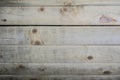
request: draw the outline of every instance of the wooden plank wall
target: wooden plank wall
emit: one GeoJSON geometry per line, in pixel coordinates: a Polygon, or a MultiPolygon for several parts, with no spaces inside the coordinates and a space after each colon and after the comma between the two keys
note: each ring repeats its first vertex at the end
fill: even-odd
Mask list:
{"type": "Polygon", "coordinates": [[[120,80],[120,22],[120,0],[0,0],[0,80],[120,80]]]}

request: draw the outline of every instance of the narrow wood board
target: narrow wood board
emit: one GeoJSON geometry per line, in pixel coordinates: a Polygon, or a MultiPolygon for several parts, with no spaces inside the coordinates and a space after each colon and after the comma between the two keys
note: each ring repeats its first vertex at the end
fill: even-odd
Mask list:
{"type": "Polygon", "coordinates": [[[49,7],[45,7],[42,6],[38,7],[0,7],[0,25],[120,25],[120,6],[67,6],[49,7]]]}
{"type": "Polygon", "coordinates": [[[118,26],[110,26],[112,27],[106,26],[98,26],[94,27],[90,26],[82,26],[84,27],[76,26],[71,27],[67,26],[58,26],[54,27],[50,26],[42,26],[34,27],[36,26],[28,27],[23,26],[7,27],[1,26],[0,29],[0,44],[3,45],[36,45],[40,46],[47,45],[120,45],[120,27],[118,26]]]}
{"type": "Polygon", "coordinates": [[[43,6],[50,5],[86,5],[84,4],[89,5],[89,4],[96,5],[113,5],[120,4],[120,1],[118,0],[50,0],[52,1],[46,0],[0,0],[0,3],[11,4],[15,3],[13,4],[19,4],[19,2],[22,6],[23,4],[26,5],[33,5],[31,6],[36,5],[40,6],[38,5],[45,5],[43,6]]]}
{"type": "Polygon", "coordinates": [[[6,63],[8,64],[2,63],[4,64],[0,64],[1,65],[0,68],[0,75],[34,75],[32,76],[41,75],[45,75],[43,76],[48,75],[120,75],[120,65],[116,63],[94,63],[96,64],[90,63],[85,63],[81,64],[77,63],[78,64],[73,63],[69,64],[71,63],[38,63],[40,64],[36,63],[6,63]]]}
{"type": "Polygon", "coordinates": [[[0,63],[82,63],[80,64],[85,63],[118,63],[119,65],[120,59],[120,47],[118,46],[40,46],[42,47],[36,46],[37,47],[33,46],[29,47],[18,46],[16,44],[16,48],[15,46],[10,46],[6,45],[8,46],[0,46],[0,63]]]}
{"type": "Polygon", "coordinates": [[[10,75],[12,76],[7,75],[9,76],[5,75],[7,76],[0,76],[0,79],[3,80],[12,80],[10,79],[15,80],[119,80],[120,79],[120,75],[101,75],[103,76],[97,75],[64,75],[60,76],[59,74],[59,76],[57,75],[49,76],[51,75],[45,76],[40,75],[42,76],[35,76],[31,75],[27,76],[26,75],[22,76],[10,75]]]}

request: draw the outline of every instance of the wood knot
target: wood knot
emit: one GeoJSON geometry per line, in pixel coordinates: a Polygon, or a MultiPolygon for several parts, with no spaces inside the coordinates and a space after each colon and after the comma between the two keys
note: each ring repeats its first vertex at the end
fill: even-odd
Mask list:
{"type": "Polygon", "coordinates": [[[88,60],[92,60],[93,58],[93,56],[88,56],[88,58],[87,56],[88,60]]]}
{"type": "Polygon", "coordinates": [[[65,6],[63,9],[64,12],[67,12],[67,8],[65,6]]]}
{"type": "Polygon", "coordinates": [[[33,29],[32,32],[33,33],[37,33],[37,29],[33,29]]]}
{"type": "Polygon", "coordinates": [[[10,80],[14,80],[11,76],[9,79],[10,80]]]}
{"type": "Polygon", "coordinates": [[[39,80],[36,78],[32,78],[29,80],[39,80]]]}
{"type": "Polygon", "coordinates": [[[21,64],[17,66],[16,69],[23,69],[27,68],[23,65],[21,64]]]}
{"type": "Polygon", "coordinates": [[[37,70],[41,71],[45,71],[47,69],[45,68],[40,68],[37,70]]]}
{"type": "Polygon", "coordinates": [[[103,74],[106,75],[110,75],[112,73],[109,71],[104,71],[103,74]]]}
{"type": "Polygon", "coordinates": [[[40,41],[35,41],[34,45],[41,45],[40,41]]]}
{"type": "Polygon", "coordinates": [[[2,54],[1,56],[0,54],[0,58],[3,58],[2,54]]]}
{"type": "Polygon", "coordinates": [[[39,11],[43,12],[45,10],[44,7],[40,7],[42,8],[39,8],[39,11]]]}
{"type": "Polygon", "coordinates": [[[38,80],[36,78],[32,78],[29,80],[38,80]]]}
{"type": "Polygon", "coordinates": [[[114,19],[111,17],[107,17],[109,16],[102,15],[99,20],[100,23],[108,23],[112,22],[116,22],[118,21],[114,19]]]}
{"type": "Polygon", "coordinates": [[[32,40],[31,43],[33,45],[44,45],[44,42],[41,40],[40,42],[39,40],[35,41],[32,40]]]}
{"type": "Polygon", "coordinates": [[[1,19],[2,22],[7,22],[7,19],[1,19]]]}

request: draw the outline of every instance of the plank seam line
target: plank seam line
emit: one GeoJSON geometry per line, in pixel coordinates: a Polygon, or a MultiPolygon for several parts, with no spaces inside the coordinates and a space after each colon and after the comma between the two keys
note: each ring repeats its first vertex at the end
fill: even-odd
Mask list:
{"type": "Polygon", "coordinates": [[[8,24],[10,25],[0,25],[1,27],[4,26],[2,27],[7,26],[11,27],[22,26],[20,27],[29,26],[51,26],[55,27],[60,26],[65,26],[70,27],[77,26],[75,27],[80,26],[78,27],[87,26],[94,27],[99,26],[104,27],[108,26],[106,27],[110,26],[114,26],[119,27],[120,25],[12,25],[8,24]]]}
{"type": "Polygon", "coordinates": [[[74,5],[76,4],[66,5],[58,5],[60,4],[56,5],[37,5],[39,4],[35,5],[36,4],[32,5],[29,4],[25,3],[27,4],[21,3],[0,3],[0,7],[37,7],[41,6],[48,7],[57,7],[68,6],[72,7],[73,6],[120,6],[120,4],[115,3],[113,4],[96,4],[98,3],[94,4],[83,4],[77,5],[79,4],[74,5]]]}

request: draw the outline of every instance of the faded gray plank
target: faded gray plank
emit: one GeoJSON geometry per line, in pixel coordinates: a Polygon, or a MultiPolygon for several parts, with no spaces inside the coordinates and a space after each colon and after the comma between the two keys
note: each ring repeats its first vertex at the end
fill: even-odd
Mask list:
{"type": "Polygon", "coordinates": [[[102,5],[106,5],[110,4],[113,5],[120,4],[120,1],[118,0],[50,0],[52,1],[46,0],[0,0],[0,3],[13,4],[13,3],[16,4],[20,4],[24,5],[22,4],[27,5],[33,5],[31,6],[35,5],[39,5],[37,6],[42,5],[82,5],[87,4],[87,5],[91,4],[95,5],[93,4],[102,5]]]}
{"type": "Polygon", "coordinates": [[[0,7],[0,24],[3,25],[120,25],[120,14],[119,16],[120,10],[120,6],[66,6],[50,7],[46,7],[40,6],[42,7],[0,7]]]}
{"type": "Polygon", "coordinates": [[[0,68],[0,75],[34,75],[32,76],[39,75],[120,75],[120,65],[116,63],[94,63],[96,64],[90,63],[85,63],[81,64],[75,63],[77,64],[73,63],[51,63],[53,64],[49,63],[42,63],[44,64],[40,63],[39,64],[37,63],[15,63],[17,64],[11,63],[13,64],[7,63],[8,64],[2,63],[4,64],[0,64],[1,65],[0,68]]]}
{"type": "Polygon", "coordinates": [[[109,27],[109,26],[104,27],[100,26],[94,27],[88,26],[78,27],[80,26],[67,27],[63,26],[63,27],[58,26],[54,27],[47,26],[37,27],[25,27],[17,26],[15,27],[0,27],[0,44],[7,45],[119,45],[120,43],[120,35],[119,37],[120,31],[120,27],[113,26],[109,27]]]}
{"type": "Polygon", "coordinates": [[[17,46],[19,47],[12,46],[8,46],[9,45],[5,46],[1,46],[0,49],[0,62],[3,63],[14,63],[12,62],[17,63],[119,63],[120,61],[120,47],[118,46],[44,46],[40,47],[36,46],[38,47],[33,46],[29,47],[17,46]]]}
{"type": "Polygon", "coordinates": [[[109,76],[107,75],[103,76],[97,75],[99,76],[95,75],[65,75],[59,76],[61,75],[57,76],[56,75],[52,76],[48,75],[49,76],[32,76],[34,75],[26,76],[16,76],[12,75],[14,76],[0,76],[0,79],[3,80],[12,80],[10,79],[15,80],[120,80],[120,75],[114,75],[109,76]]]}

